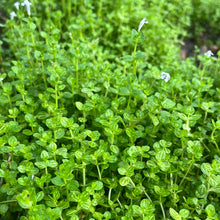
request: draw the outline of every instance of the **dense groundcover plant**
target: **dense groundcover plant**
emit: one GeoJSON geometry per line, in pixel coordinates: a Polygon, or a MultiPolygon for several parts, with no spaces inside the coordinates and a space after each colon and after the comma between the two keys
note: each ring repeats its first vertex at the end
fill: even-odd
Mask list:
{"type": "Polygon", "coordinates": [[[187,35],[193,8],[191,1],[127,0],[113,1],[37,0],[17,2],[3,0],[4,14],[7,18],[2,29],[0,57],[1,66],[0,87],[0,207],[1,219],[46,219],[92,219],[120,219],[124,220],[137,219],[175,219],[198,219],[216,220],[220,218],[220,130],[220,104],[219,73],[220,67],[218,55],[212,56],[211,51],[182,62],[178,54],[180,39],[187,35]]]}

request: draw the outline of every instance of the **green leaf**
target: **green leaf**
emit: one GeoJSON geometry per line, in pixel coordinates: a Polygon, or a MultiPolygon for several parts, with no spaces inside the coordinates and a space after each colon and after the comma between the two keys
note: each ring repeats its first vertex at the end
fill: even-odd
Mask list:
{"type": "Polygon", "coordinates": [[[65,158],[69,157],[68,156],[67,149],[65,148],[60,148],[56,150],[56,155],[59,155],[65,158]]]}
{"type": "Polygon", "coordinates": [[[124,87],[120,87],[119,92],[119,94],[125,96],[129,96],[130,92],[130,90],[128,88],[124,87]]]}
{"type": "Polygon", "coordinates": [[[54,168],[59,164],[54,160],[48,160],[50,161],[46,161],[46,165],[49,167],[54,168]]]}
{"type": "Polygon", "coordinates": [[[30,123],[34,122],[35,120],[34,116],[32,114],[28,113],[25,115],[25,120],[30,123]]]}
{"type": "Polygon", "coordinates": [[[158,116],[156,116],[151,113],[149,113],[149,116],[152,121],[154,125],[155,126],[159,125],[159,121],[157,117],[158,116]]]}
{"type": "Polygon", "coordinates": [[[60,120],[61,125],[66,128],[68,127],[68,118],[64,117],[63,116],[60,120]]]}
{"type": "Polygon", "coordinates": [[[41,54],[41,52],[37,50],[36,51],[35,49],[34,54],[35,59],[39,59],[41,54]]]}
{"type": "Polygon", "coordinates": [[[196,121],[201,118],[202,115],[200,114],[194,114],[196,115],[191,115],[189,118],[190,121],[196,121]]]}
{"type": "Polygon", "coordinates": [[[154,191],[155,191],[157,195],[164,197],[167,197],[170,193],[170,192],[166,190],[162,187],[156,186],[154,186],[154,191]]]}
{"type": "Polygon", "coordinates": [[[162,103],[162,107],[166,109],[171,109],[176,105],[175,102],[174,102],[171,100],[167,98],[168,99],[165,99],[162,103]]]}
{"type": "Polygon", "coordinates": [[[110,149],[113,153],[118,154],[119,153],[119,149],[116,145],[112,145],[111,144],[110,149]]]}
{"type": "Polygon", "coordinates": [[[89,209],[91,205],[91,202],[88,198],[85,202],[85,199],[83,202],[83,200],[79,203],[79,207],[82,209],[89,210],[89,209]]]}
{"type": "Polygon", "coordinates": [[[19,194],[16,198],[20,206],[24,209],[31,209],[36,202],[36,196],[34,191],[33,190],[29,191],[30,190],[24,190],[23,192],[19,194]]]}
{"type": "Polygon", "coordinates": [[[60,128],[55,131],[56,135],[56,139],[61,139],[65,134],[65,130],[62,128],[60,128]]]}
{"type": "Polygon", "coordinates": [[[146,53],[141,51],[138,51],[135,56],[136,59],[145,59],[146,57],[146,53]]]}
{"type": "Polygon", "coordinates": [[[160,187],[158,186],[154,186],[154,191],[155,191],[157,195],[161,195],[160,187]]]}
{"type": "Polygon", "coordinates": [[[23,186],[27,186],[30,185],[30,178],[26,177],[20,177],[22,178],[18,178],[18,183],[23,186]]]}
{"type": "Polygon", "coordinates": [[[36,198],[38,202],[42,200],[44,197],[44,193],[45,192],[41,191],[37,193],[36,198]]]}
{"type": "Polygon", "coordinates": [[[6,204],[0,204],[0,214],[3,215],[8,211],[8,205],[6,204]]]}
{"type": "Polygon", "coordinates": [[[138,162],[135,162],[133,166],[134,166],[135,169],[144,169],[145,167],[145,163],[140,161],[136,161],[138,162]]]}
{"type": "Polygon", "coordinates": [[[1,169],[0,170],[0,177],[4,177],[5,175],[5,171],[1,169]]]}
{"type": "Polygon", "coordinates": [[[80,102],[75,102],[76,106],[79,111],[83,111],[83,104],[80,102]]]}
{"type": "Polygon", "coordinates": [[[165,172],[167,172],[170,168],[170,163],[166,161],[158,161],[158,164],[161,170],[165,172]]]}
{"type": "Polygon", "coordinates": [[[95,190],[101,190],[103,187],[103,183],[101,181],[97,181],[92,183],[92,188],[95,190]]]}
{"type": "Polygon", "coordinates": [[[53,178],[52,177],[51,181],[54,185],[59,186],[64,186],[65,185],[63,179],[61,177],[57,176],[53,178]]]}
{"type": "Polygon", "coordinates": [[[30,26],[31,30],[35,30],[36,29],[36,25],[32,22],[31,21],[30,26]]]}
{"type": "Polygon", "coordinates": [[[203,173],[204,174],[208,176],[212,173],[212,168],[210,164],[208,163],[203,163],[201,166],[201,170],[203,173]]]}
{"type": "Polygon", "coordinates": [[[132,62],[133,61],[133,57],[130,55],[126,55],[122,57],[123,61],[128,62],[132,62]]]}
{"type": "Polygon", "coordinates": [[[137,205],[132,205],[132,212],[134,217],[142,216],[142,211],[141,207],[140,207],[137,205]]]}
{"type": "Polygon", "coordinates": [[[35,164],[38,168],[43,169],[45,169],[47,167],[46,162],[35,162],[35,164]]]}
{"type": "Polygon", "coordinates": [[[211,174],[208,179],[208,181],[210,185],[215,187],[219,185],[220,185],[220,175],[217,175],[211,174]]]}
{"type": "Polygon", "coordinates": [[[164,161],[166,158],[166,151],[162,149],[163,150],[161,150],[155,154],[157,155],[155,156],[158,161],[164,161]]]}
{"type": "Polygon", "coordinates": [[[79,187],[79,185],[78,181],[74,180],[72,180],[68,182],[66,187],[68,187],[66,188],[72,191],[77,191],[79,187]]]}
{"type": "Polygon", "coordinates": [[[21,132],[24,134],[28,136],[34,135],[33,134],[33,132],[32,131],[28,129],[25,129],[21,132]]]}
{"type": "Polygon", "coordinates": [[[170,207],[169,212],[171,216],[174,220],[182,220],[182,217],[177,213],[179,212],[176,212],[172,207],[171,209],[170,207]]]}
{"type": "Polygon", "coordinates": [[[197,188],[196,192],[196,196],[199,198],[205,198],[207,195],[207,190],[205,185],[203,184],[202,184],[197,188]]]}
{"type": "Polygon", "coordinates": [[[60,197],[60,191],[59,193],[58,189],[55,189],[52,193],[54,200],[58,200],[60,197]]]}
{"type": "Polygon", "coordinates": [[[141,207],[147,207],[151,205],[151,202],[147,199],[143,199],[140,204],[141,207]]]}
{"type": "Polygon", "coordinates": [[[49,159],[49,155],[47,151],[43,150],[41,153],[41,159],[45,161],[49,159]]]}
{"type": "Polygon", "coordinates": [[[16,140],[18,139],[14,136],[11,136],[8,140],[9,145],[12,147],[15,147],[20,143],[16,140]]]}
{"type": "Polygon", "coordinates": [[[189,217],[190,213],[190,211],[186,209],[181,209],[179,212],[180,216],[184,219],[187,219],[189,217]]]}
{"type": "Polygon", "coordinates": [[[135,146],[131,146],[130,148],[129,146],[128,152],[127,150],[128,155],[134,158],[135,157],[139,156],[140,154],[140,152],[139,152],[137,147],[135,146]]]}
{"type": "Polygon", "coordinates": [[[119,167],[121,168],[118,168],[118,171],[120,175],[126,175],[127,169],[123,167],[119,167]]]}
{"type": "Polygon", "coordinates": [[[123,177],[119,180],[119,184],[122,186],[125,186],[129,184],[130,182],[130,178],[128,177],[123,177]]]}
{"type": "Polygon", "coordinates": [[[188,117],[184,114],[182,113],[178,113],[178,115],[180,118],[181,119],[185,121],[187,121],[188,117]]]}
{"type": "Polygon", "coordinates": [[[216,213],[215,208],[212,204],[208,204],[210,205],[206,206],[205,211],[207,213],[208,217],[212,217],[215,216],[216,213]]]}
{"type": "Polygon", "coordinates": [[[80,195],[82,194],[78,191],[71,191],[69,197],[70,201],[77,202],[80,200],[80,195]]]}

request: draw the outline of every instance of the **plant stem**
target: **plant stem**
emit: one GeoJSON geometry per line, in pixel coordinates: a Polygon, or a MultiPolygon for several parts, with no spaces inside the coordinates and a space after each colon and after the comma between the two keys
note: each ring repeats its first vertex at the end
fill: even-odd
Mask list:
{"type": "Polygon", "coordinates": [[[87,185],[86,184],[86,163],[83,162],[83,168],[84,166],[83,171],[83,186],[87,185]]]}
{"type": "Polygon", "coordinates": [[[202,122],[205,122],[207,117],[208,112],[207,111],[205,112],[204,121],[202,122]]]}
{"type": "Polygon", "coordinates": [[[79,77],[78,72],[78,47],[77,49],[77,53],[75,61],[76,75],[76,84],[78,90],[79,77]]]}
{"type": "Polygon", "coordinates": [[[188,168],[188,169],[180,183],[179,186],[181,186],[189,172],[194,162],[194,161],[193,159],[189,167],[188,168]]]}
{"type": "Polygon", "coordinates": [[[134,188],[136,187],[134,183],[130,177],[130,181],[134,188]]]}
{"type": "Polygon", "coordinates": [[[55,83],[55,102],[56,110],[58,107],[58,96],[57,87],[57,83],[55,83]]]}
{"type": "Polygon", "coordinates": [[[17,200],[8,200],[6,201],[1,201],[0,204],[8,203],[13,202],[17,202],[17,200]]]}
{"type": "Polygon", "coordinates": [[[149,199],[151,203],[152,201],[150,197],[144,189],[144,193],[148,199],[148,201],[149,199]]]}
{"type": "Polygon", "coordinates": [[[100,0],[99,3],[98,16],[99,19],[102,15],[102,3],[103,5],[102,0],[100,0]]]}
{"type": "Polygon", "coordinates": [[[211,139],[216,147],[217,151],[219,152],[219,147],[215,140],[214,136],[215,130],[216,132],[216,128],[215,126],[211,134],[211,139]]]}
{"type": "Polygon", "coordinates": [[[163,215],[163,219],[166,220],[166,217],[163,205],[160,201],[160,205],[163,215]]]}
{"type": "Polygon", "coordinates": [[[136,52],[137,46],[139,35],[138,35],[136,39],[133,53],[133,74],[136,75],[136,68],[137,64],[135,56],[136,56],[136,52]]]}
{"type": "Polygon", "coordinates": [[[72,10],[72,5],[71,0],[68,0],[68,20],[70,21],[71,14],[72,10]]]}
{"type": "Polygon", "coordinates": [[[127,110],[131,107],[130,106],[131,99],[133,88],[133,83],[131,83],[130,88],[129,101],[128,99],[127,110]]]}
{"type": "Polygon", "coordinates": [[[45,86],[47,89],[47,84],[45,74],[44,66],[43,62],[43,58],[41,55],[41,60],[42,74],[45,86]]]}
{"type": "Polygon", "coordinates": [[[98,164],[96,165],[99,177],[99,181],[100,180],[102,179],[100,169],[98,164]]]}
{"type": "Polygon", "coordinates": [[[108,200],[111,200],[111,194],[112,188],[110,188],[109,191],[108,196],[108,200]]]}
{"type": "Polygon", "coordinates": [[[36,46],[33,33],[31,29],[31,18],[29,14],[29,27],[31,31],[31,35],[32,43],[35,51],[36,47],[36,46]]]}
{"type": "Polygon", "coordinates": [[[207,64],[205,64],[201,72],[200,76],[200,80],[203,80],[203,76],[207,66],[207,64]]]}
{"type": "Polygon", "coordinates": [[[121,203],[118,198],[117,201],[118,202],[121,209],[123,208],[121,203]]]}
{"type": "Polygon", "coordinates": [[[120,135],[122,133],[128,128],[134,127],[135,125],[139,123],[143,120],[149,115],[147,114],[145,115],[141,118],[135,122],[130,125],[129,125],[122,130],[119,134],[120,135]]]}
{"type": "Polygon", "coordinates": [[[11,100],[9,95],[7,95],[9,104],[10,106],[11,109],[12,107],[12,105],[11,100]]]}
{"type": "MultiPolygon", "coordinates": [[[[208,196],[210,188],[210,184],[208,182],[207,187],[207,192],[205,197],[204,200],[207,201],[208,196]]],[[[202,207],[203,210],[205,205],[205,204],[203,204],[202,207]]]]}

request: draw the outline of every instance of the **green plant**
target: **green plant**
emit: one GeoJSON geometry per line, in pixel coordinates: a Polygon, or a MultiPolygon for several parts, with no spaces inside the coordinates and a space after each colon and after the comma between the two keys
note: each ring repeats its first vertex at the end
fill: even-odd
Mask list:
{"type": "MultiPolygon", "coordinates": [[[[49,0],[45,1],[33,0],[29,11],[22,5],[13,19],[8,19],[4,25],[3,47],[1,51],[0,104],[0,157],[1,161],[0,174],[0,213],[3,219],[121,219],[218,219],[220,215],[219,194],[220,183],[219,120],[220,107],[219,102],[220,94],[218,76],[218,58],[199,55],[200,66],[198,68],[194,57],[182,62],[178,55],[180,39],[186,35],[192,8],[191,1],[139,1],[122,0],[115,2],[107,1],[61,1],[49,0]],[[148,24],[142,27],[147,20],[148,24]]],[[[15,10],[14,1],[2,1],[8,13],[15,10]]]]}

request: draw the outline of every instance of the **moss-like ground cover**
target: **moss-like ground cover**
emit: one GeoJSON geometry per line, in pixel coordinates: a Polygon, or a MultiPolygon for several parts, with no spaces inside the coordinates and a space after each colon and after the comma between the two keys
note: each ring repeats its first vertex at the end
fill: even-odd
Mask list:
{"type": "Polygon", "coordinates": [[[137,219],[152,220],[181,220],[187,219],[216,220],[220,219],[220,102],[219,76],[220,66],[218,49],[219,43],[220,2],[216,0],[135,0],[92,0],[27,0],[23,1],[1,0],[0,63],[0,213],[0,219],[43,220],[65,219],[76,220],[105,220],[112,219],[133,220],[137,219]],[[194,55],[183,61],[180,55],[180,48],[186,38],[195,46],[194,55]],[[205,45],[216,50],[201,52],[200,48],[205,45]]]}

